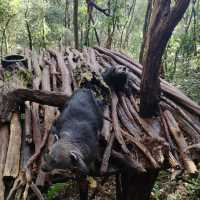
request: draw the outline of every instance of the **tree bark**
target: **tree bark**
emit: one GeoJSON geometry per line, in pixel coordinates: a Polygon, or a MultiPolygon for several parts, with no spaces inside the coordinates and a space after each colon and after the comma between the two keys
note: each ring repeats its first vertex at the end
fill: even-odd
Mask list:
{"type": "Polygon", "coordinates": [[[161,91],[160,86],[159,74],[161,61],[165,48],[171,36],[174,29],[178,23],[181,19],[184,13],[189,5],[190,0],[177,0],[174,6],[171,8],[171,0],[156,0],[153,7],[146,39],[144,47],[144,52],[142,60],[142,63],[144,67],[143,70],[141,87],[140,112],[141,117],[151,117],[158,114],[159,110],[160,92],[161,91]]]}
{"type": "Polygon", "coordinates": [[[7,153],[5,166],[4,171],[4,177],[11,177],[15,178],[17,177],[20,170],[20,156],[21,142],[22,130],[21,128],[19,114],[15,113],[13,113],[12,119],[10,125],[10,136],[8,148],[7,153]]]}
{"type": "Polygon", "coordinates": [[[0,126],[0,199],[3,200],[4,200],[5,196],[5,187],[3,179],[4,166],[5,166],[7,150],[8,146],[9,138],[9,128],[7,124],[5,124],[0,126]]]}
{"type": "Polygon", "coordinates": [[[151,192],[155,182],[158,175],[158,171],[149,171],[149,172],[141,174],[134,174],[130,172],[125,172],[122,174],[121,181],[123,195],[123,200],[145,200],[149,199],[150,195],[151,192]]]}
{"type": "Polygon", "coordinates": [[[140,52],[139,62],[141,63],[143,58],[145,44],[147,35],[148,27],[149,27],[150,19],[152,11],[152,0],[148,0],[147,10],[146,11],[144,23],[143,28],[143,40],[141,45],[140,52]]]}
{"type": "Polygon", "coordinates": [[[75,48],[78,49],[79,48],[79,44],[78,29],[78,0],[74,0],[74,10],[73,17],[74,31],[74,36],[75,48]]]}
{"type": "Polygon", "coordinates": [[[3,96],[2,104],[0,106],[0,122],[9,122],[11,117],[12,112],[17,108],[17,106],[21,104],[25,101],[30,101],[42,104],[59,107],[63,106],[69,98],[69,96],[68,96],[63,93],[55,92],[43,91],[39,90],[23,89],[17,89],[13,91],[8,93],[8,94],[3,96]]]}

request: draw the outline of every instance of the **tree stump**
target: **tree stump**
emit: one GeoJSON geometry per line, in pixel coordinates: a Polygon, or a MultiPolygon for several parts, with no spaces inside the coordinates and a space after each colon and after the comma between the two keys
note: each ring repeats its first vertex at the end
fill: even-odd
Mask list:
{"type": "Polygon", "coordinates": [[[129,171],[130,172],[126,171],[128,172],[123,172],[121,176],[122,197],[123,198],[119,200],[148,200],[150,196],[151,192],[155,182],[158,175],[158,171],[150,171],[146,173],[140,174],[134,174],[133,172],[129,171]]]}

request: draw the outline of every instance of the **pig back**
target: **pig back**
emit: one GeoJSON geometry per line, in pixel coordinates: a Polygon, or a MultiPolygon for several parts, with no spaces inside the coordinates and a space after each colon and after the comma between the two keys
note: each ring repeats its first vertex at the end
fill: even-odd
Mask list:
{"type": "Polygon", "coordinates": [[[73,135],[73,137],[83,137],[92,138],[97,136],[97,132],[101,130],[103,122],[102,111],[100,110],[96,100],[93,95],[91,91],[87,89],[78,89],[73,95],[68,103],[64,108],[55,125],[56,126],[60,127],[60,132],[68,132],[68,133],[73,135]]]}

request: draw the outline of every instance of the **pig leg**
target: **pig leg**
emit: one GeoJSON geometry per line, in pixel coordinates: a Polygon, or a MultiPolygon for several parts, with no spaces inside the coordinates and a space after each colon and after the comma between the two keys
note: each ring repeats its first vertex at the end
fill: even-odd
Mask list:
{"type": "Polygon", "coordinates": [[[85,175],[81,175],[78,180],[79,188],[79,190],[80,200],[88,200],[88,184],[87,177],[85,175]]]}

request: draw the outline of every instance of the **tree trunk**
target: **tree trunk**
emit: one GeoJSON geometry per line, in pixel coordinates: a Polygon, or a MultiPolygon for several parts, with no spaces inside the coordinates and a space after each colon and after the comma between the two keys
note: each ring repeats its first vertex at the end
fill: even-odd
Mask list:
{"type": "Polygon", "coordinates": [[[69,11],[69,1],[67,0],[65,2],[65,11],[64,24],[65,28],[71,29],[70,28],[70,18],[69,14],[70,16],[69,11]]]}
{"type": "Polygon", "coordinates": [[[159,112],[160,88],[159,74],[160,70],[160,66],[163,53],[175,27],[181,19],[189,4],[190,0],[177,0],[174,6],[172,8],[170,0],[156,0],[153,6],[152,13],[146,39],[144,46],[144,52],[142,60],[142,63],[144,67],[142,76],[140,106],[140,115],[143,117],[151,117],[158,114],[159,112]]]}
{"type": "Polygon", "coordinates": [[[123,192],[123,200],[145,200],[149,199],[151,192],[155,182],[158,175],[158,171],[153,171],[142,174],[134,174],[129,171],[130,172],[124,172],[122,175],[121,180],[121,184],[123,192]]]}
{"type": "Polygon", "coordinates": [[[86,25],[85,41],[85,45],[88,46],[89,46],[89,37],[91,22],[92,8],[90,5],[88,0],[87,2],[86,0],[87,6],[87,19],[88,17],[86,25]]]}
{"type": "Polygon", "coordinates": [[[144,50],[145,43],[146,41],[147,33],[150,21],[150,19],[152,11],[152,0],[148,0],[147,11],[146,9],[145,19],[143,27],[143,39],[140,50],[139,62],[141,63],[143,58],[144,50]]]}
{"type": "Polygon", "coordinates": [[[78,49],[79,48],[79,44],[78,29],[78,0],[74,0],[74,10],[73,17],[74,31],[74,36],[75,48],[78,49]]]}

